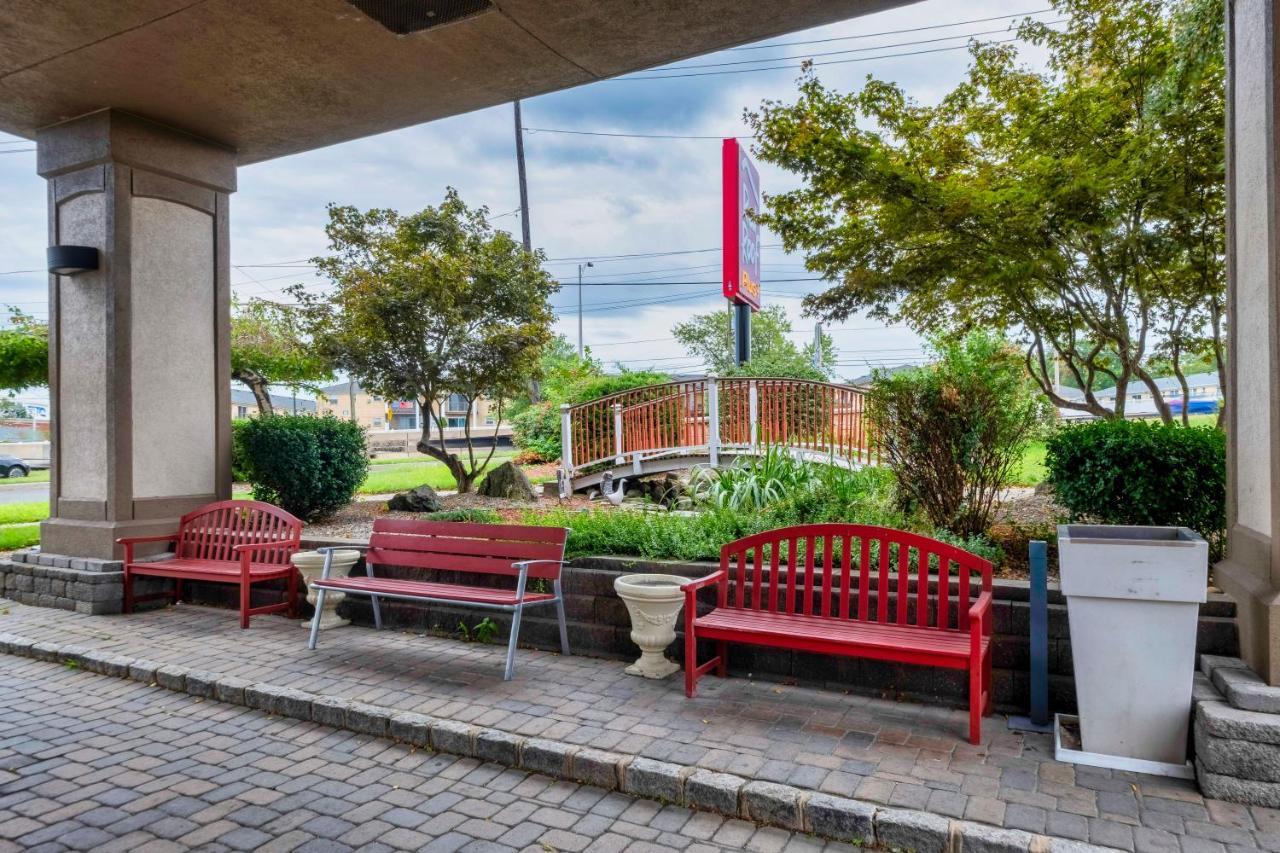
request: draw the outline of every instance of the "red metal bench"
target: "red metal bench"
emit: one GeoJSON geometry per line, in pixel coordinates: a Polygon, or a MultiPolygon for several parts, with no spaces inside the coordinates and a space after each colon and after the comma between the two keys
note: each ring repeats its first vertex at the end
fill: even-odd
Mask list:
{"type": "Polygon", "coordinates": [[[182,516],[176,533],[155,536],[120,538],[116,542],[124,547],[124,612],[131,612],[136,602],[160,598],[180,599],[184,580],[236,583],[239,587],[241,628],[248,628],[251,615],[283,611],[294,617],[297,613],[298,574],[289,557],[299,549],[302,522],[282,509],[263,502],[230,500],[206,505],[182,516]],[[251,584],[278,579],[288,580],[287,601],[254,608],[250,606],[251,584]],[[175,582],[173,590],[139,597],[133,594],[133,579],[138,576],[172,578],[175,582]],[[144,563],[135,560],[135,546],[140,543],[172,542],[174,557],[144,563]]]}
{"type": "Polygon", "coordinates": [[[714,668],[721,678],[726,674],[728,643],[733,642],[819,653],[965,670],[969,672],[970,742],[980,742],[981,717],[991,711],[992,566],[988,561],[954,546],[923,536],[882,527],[848,524],[823,524],[784,528],[753,535],[723,546],[719,571],[685,585],[686,694],[693,697],[699,677],[714,668]],[[697,590],[716,585],[717,606],[701,616],[697,612],[697,590]],[[705,664],[697,665],[697,640],[716,641],[718,654],[705,664]],[[936,573],[936,604],[930,597],[930,569],[936,573]],[[980,583],[975,597],[973,584],[975,574],[980,583]]]}
{"type": "Polygon", "coordinates": [[[504,677],[508,681],[514,673],[514,660],[522,613],[527,606],[556,605],[562,653],[569,654],[560,576],[567,532],[565,528],[449,522],[433,522],[377,518],[365,555],[365,577],[329,578],[333,551],[351,546],[318,549],[327,555],[321,578],[311,584],[319,593],[308,648],[315,649],[325,590],[370,596],[376,628],[383,627],[379,599],[388,598],[473,606],[513,613],[504,677]],[[508,576],[515,580],[514,590],[413,578],[375,577],[373,566],[508,576]],[[527,587],[529,579],[551,583],[551,592],[529,592],[527,587]]]}

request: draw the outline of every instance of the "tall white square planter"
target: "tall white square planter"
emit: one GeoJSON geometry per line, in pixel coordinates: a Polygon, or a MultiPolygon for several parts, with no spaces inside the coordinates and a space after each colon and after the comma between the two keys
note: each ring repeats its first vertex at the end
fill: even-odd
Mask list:
{"type": "Polygon", "coordinates": [[[1203,537],[1186,528],[1094,525],[1060,525],[1058,531],[1061,589],[1067,601],[1082,750],[1088,758],[1075,760],[1084,763],[1185,776],[1199,606],[1207,595],[1208,547],[1203,537]]]}

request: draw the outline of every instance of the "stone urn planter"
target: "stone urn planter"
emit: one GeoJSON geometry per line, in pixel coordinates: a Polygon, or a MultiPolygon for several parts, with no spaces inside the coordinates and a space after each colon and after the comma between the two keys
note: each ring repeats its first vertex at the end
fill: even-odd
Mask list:
{"type": "Polygon", "coordinates": [[[641,650],[641,657],[624,671],[629,674],[655,679],[665,678],[679,669],[679,665],[665,658],[662,653],[675,641],[675,625],[685,600],[682,586],[688,579],[676,575],[658,574],[632,574],[618,577],[614,582],[614,588],[627,607],[632,625],[631,638],[641,650]]]}
{"type": "MultiPolygon", "coordinates": [[[[314,581],[322,576],[326,555],[318,551],[300,551],[291,556],[292,563],[298,569],[307,585],[307,601],[315,608],[318,595],[312,585],[314,581]]],[[[345,593],[329,590],[325,596],[324,609],[319,625],[320,630],[348,626],[350,621],[340,618],[336,613],[336,608],[345,597],[345,593]]],[[[353,566],[360,558],[360,551],[353,549],[334,550],[330,577],[345,577],[353,566]]],[[[310,621],[303,621],[301,627],[310,628],[310,621]]]]}
{"type": "Polygon", "coordinates": [[[1193,773],[1186,761],[1187,734],[1190,721],[1199,605],[1207,599],[1208,547],[1204,539],[1189,528],[1060,524],[1059,529],[1061,591],[1066,597],[1079,712],[1080,750],[1063,750],[1060,714],[1058,760],[1169,776],[1190,777],[1193,773]]]}

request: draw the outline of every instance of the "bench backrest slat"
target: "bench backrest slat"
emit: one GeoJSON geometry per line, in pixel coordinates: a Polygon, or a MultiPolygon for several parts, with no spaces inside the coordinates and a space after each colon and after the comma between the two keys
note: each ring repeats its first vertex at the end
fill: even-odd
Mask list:
{"type": "Polygon", "coordinates": [[[952,545],[909,532],[868,525],[826,524],[783,528],[750,536],[722,547],[721,566],[726,572],[717,595],[721,606],[877,622],[946,630],[968,630],[968,610],[975,586],[984,591],[992,588],[992,566],[988,561],[952,545]]]}
{"type": "MultiPolygon", "coordinates": [[[[537,527],[518,525],[496,525],[456,522],[431,522],[402,519],[376,519],[365,564],[419,569],[517,576],[519,570],[512,564],[522,561],[536,560],[557,561],[562,560],[567,533],[565,528],[537,527]]],[[[560,578],[560,562],[544,562],[531,565],[527,576],[532,579],[556,580],[560,578]]]]}
{"type": "MultiPolygon", "coordinates": [[[[177,556],[181,558],[211,561],[239,561],[234,549],[236,545],[300,541],[302,522],[284,510],[267,503],[256,501],[221,501],[201,507],[183,516],[180,521],[176,549],[177,556]]],[[[291,552],[287,549],[274,549],[254,553],[251,558],[255,564],[287,565],[291,552]]]]}

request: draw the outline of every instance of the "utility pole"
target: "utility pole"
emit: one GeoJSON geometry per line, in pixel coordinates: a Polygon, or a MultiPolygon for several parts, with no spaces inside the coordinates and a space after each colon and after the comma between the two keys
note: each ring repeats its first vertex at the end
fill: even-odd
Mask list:
{"type": "Polygon", "coordinates": [[[522,232],[523,246],[526,251],[531,251],[531,241],[526,173],[521,110],[521,102],[517,99],[514,103],[514,114],[515,136],[520,205],[520,216],[522,232]]]}
{"type": "Polygon", "coordinates": [[[584,348],[583,323],[583,269],[594,267],[593,262],[589,261],[584,264],[578,264],[578,355],[580,360],[585,359],[584,348]]]}
{"type": "Polygon", "coordinates": [[[815,323],[813,348],[812,355],[812,367],[817,371],[821,371],[822,367],[823,347],[822,326],[821,322],[815,323]]]}

